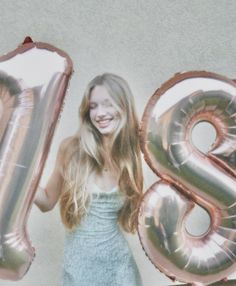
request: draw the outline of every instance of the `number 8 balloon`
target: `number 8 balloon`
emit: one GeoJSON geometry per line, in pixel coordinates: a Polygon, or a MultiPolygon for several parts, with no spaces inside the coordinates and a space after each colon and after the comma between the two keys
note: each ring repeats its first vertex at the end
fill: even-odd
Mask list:
{"type": "Polygon", "coordinates": [[[26,229],[27,218],[32,205],[34,195],[40,178],[63,102],[69,79],[72,72],[72,62],[66,54],[53,46],[43,43],[34,43],[28,38],[28,43],[24,42],[18,49],[0,58],[0,175],[1,179],[0,192],[0,278],[15,280],[22,278],[30,266],[34,255],[34,249],[31,245],[26,229]]]}
{"type": "Polygon", "coordinates": [[[178,74],[164,84],[154,94],[149,101],[144,112],[141,129],[141,145],[146,161],[153,171],[162,179],[158,182],[154,183],[145,194],[140,206],[138,229],[139,237],[144,250],[154,265],[172,279],[197,285],[206,285],[225,279],[236,270],[236,85],[234,81],[213,73],[196,71],[178,74]],[[191,138],[191,132],[194,126],[201,121],[208,121],[216,128],[217,137],[208,154],[204,154],[194,147],[191,138]],[[185,222],[195,203],[204,208],[209,214],[211,222],[207,232],[199,236],[190,235],[185,226],[185,222]]]}

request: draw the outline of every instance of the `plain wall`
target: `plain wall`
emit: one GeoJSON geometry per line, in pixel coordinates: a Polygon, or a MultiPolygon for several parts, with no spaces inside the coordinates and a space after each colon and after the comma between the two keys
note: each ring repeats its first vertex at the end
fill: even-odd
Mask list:
{"type": "MultiPolygon", "coordinates": [[[[0,53],[4,54],[16,48],[23,40],[25,36],[31,36],[34,41],[47,42],[67,52],[73,60],[74,66],[74,73],[67,93],[67,97],[59,125],[56,131],[42,179],[40,185],[45,185],[52,169],[59,142],[76,131],[78,125],[77,110],[87,83],[96,75],[105,72],[112,72],[120,75],[128,81],[134,94],[138,112],[141,118],[145,106],[149,98],[160,85],[178,72],[193,70],[203,70],[215,72],[231,78],[236,78],[236,67],[235,63],[236,47],[236,2],[232,0],[137,0],[102,1],[88,0],[57,0],[27,0],[21,1],[1,0],[0,27],[0,53]]],[[[29,271],[21,281],[14,282],[0,280],[0,286],[37,286],[58,285],[61,268],[64,232],[60,219],[58,208],[49,213],[43,214],[34,206],[31,212],[28,225],[28,229],[32,242],[36,249],[36,257],[29,271]]],[[[154,267],[144,253],[137,237],[128,235],[128,240],[133,251],[143,278],[144,286],[164,286],[175,285],[154,267]]],[[[157,179],[144,163],[145,179],[145,190],[157,179]]],[[[197,227],[203,225],[205,220],[199,211],[194,217],[197,227]]],[[[207,138],[208,130],[200,131],[200,138],[207,138]]],[[[204,146],[205,141],[200,140],[200,144],[204,146]]]]}

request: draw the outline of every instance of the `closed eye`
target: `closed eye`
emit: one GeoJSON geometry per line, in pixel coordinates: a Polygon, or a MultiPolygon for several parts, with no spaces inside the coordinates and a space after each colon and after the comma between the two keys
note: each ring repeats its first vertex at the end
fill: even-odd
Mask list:
{"type": "Polygon", "coordinates": [[[113,105],[109,102],[107,102],[102,105],[105,107],[112,107],[113,105]]]}
{"type": "Polygon", "coordinates": [[[107,99],[103,101],[102,104],[103,106],[108,107],[112,107],[113,106],[112,102],[108,99],[107,99]]]}
{"type": "Polygon", "coordinates": [[[95,109],[97,106],[97,104],[93,103],[92,102],[89,106],[90,109],[95,109]]]}

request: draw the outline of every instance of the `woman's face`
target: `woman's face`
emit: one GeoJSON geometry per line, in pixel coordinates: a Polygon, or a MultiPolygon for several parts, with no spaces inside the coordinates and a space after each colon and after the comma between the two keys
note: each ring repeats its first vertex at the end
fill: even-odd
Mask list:
{"type": "Polygon", "coordinates": [[[90,117],[92,123],[102,135],[112,135],[118,127],[121,119],[120,120],[120,115],[117,109],[117,105],[116,104],[109,94],[107,90],[104,86],[100,85],[96,85],[93,89],[90,95],[90,107],[89,111],[90,117]]]}

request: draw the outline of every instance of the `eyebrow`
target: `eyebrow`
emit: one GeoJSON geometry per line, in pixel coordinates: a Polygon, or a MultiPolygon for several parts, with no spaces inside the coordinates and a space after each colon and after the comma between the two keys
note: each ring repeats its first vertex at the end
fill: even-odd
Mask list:
{"type": "MultiPolygon", "coordinates": [[[[106,99],[101,102],[103,103],[113,103],[108,99],[106,99]]],[[[97,104],[97,102],[93,101],[90,100],[89,103],[92,104],[97,104]]]]}

